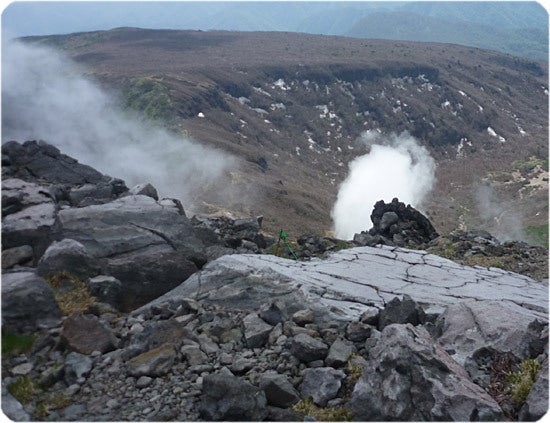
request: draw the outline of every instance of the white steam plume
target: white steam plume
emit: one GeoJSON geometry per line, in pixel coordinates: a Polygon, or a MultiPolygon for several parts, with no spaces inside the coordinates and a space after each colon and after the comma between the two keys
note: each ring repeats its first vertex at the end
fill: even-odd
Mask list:
{"type": "Polygon", "coordinates": [[[360,141],[370,147],[370,152],[353,160],[349,165],[349,174],[340,187],[336,202],[331,213],[335,225],[334,230],[337,237],[344,239],[351,239],[355,233],[370,229],[372,225],[370,218],[374,205],[378,200],[391,201],[394,197],[417,208],[434,186],[435,178],[435,162],[426,148],[420,145],[415,138],[405,132],[399,135],[394,134],[386,136],[374,131],[367,131],[360,136],[360,141]]]}
{"type": "Polygon", "coordinates": [[[56,146],[64,153],[72,156],[104,173],[124,179],[129,186],[144,182],[150,182],[159,190],[159,194],[173,196],[187,203],[197,191],[220,180],[225,171],[236,165],[236,159],[224,153],[201,145],[187,138],[176,136],[136,115],[123,111],[110,96],[95,83],[83,77],[84,70],[58,52],[48,48],[25,45],[17,41],[3,44],[2,62],[2,143],[11,140],[23,141],[37,139],[42,139],[56,146]]]}

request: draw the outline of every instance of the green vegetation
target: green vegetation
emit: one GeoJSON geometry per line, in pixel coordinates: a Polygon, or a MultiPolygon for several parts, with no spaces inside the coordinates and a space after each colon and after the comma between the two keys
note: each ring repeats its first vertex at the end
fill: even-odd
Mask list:
{"type": "Polygon", "coordinates": [[[548,249],[549,243],[549,224],[544,224],[537,226],[528,226],[526,229],[527,235],[529,236],[530,240],[533,244],[542,246],[548,249]]]}
{"type": "Polygon", "coordinates": [[[175,112],[174,103],[170,94],[169,86],[161,80],[150,77],[139,77],[132,79],[130,83],[126,88],[124,93],[125,97],[125,104],[127,108],[142,112],[148,117],[153,120],[167,122],[171,120],[175,117],[175,112]]]}
{"type": "Polygon", "coordinates": [[[21,404],[26,405],[32,403],[36,405],[33,413],[33,417],[41,420],[45,418],[50,414],[52,410],[63,408],[71,404],[71,399],[66,395],[62,393],[49,393],[42,391],[34,381],[28,376],[23,376],[11,383],[7,388],[11,395],[18,400],[21,404]]]}
{"type": "Polygon", "coordinates": [[[523,176],[531,172],[539,165],[543,170],[548,171],[549,167],[548,159],[539,159],[535,157],[531,157],[530,159],[525,161],[517,160],[512,162],[512,166],[520,171],[523,176]]]}
{"type": "Polygon", "coordinates": [[[508,379],[510,386],[510,391],[512,398],[521,404],[524,403],[535,381],[537,374],[541,368],[540,363],[533,359],[528,359],[521,362],[519,372],[509,374],[508,379]]]}
{"type": "Polygon", "coordinates": [[[34,382],[27,376],[22,376],[24,377],[20,377],[10,384],[7,389],[11,395],[15,398],[22,404],[28,404],[35,395],[37,388],[34,382]]]}
{"type": "Polygon", "coordinates": [[[2,346],[1,350],[3,358],[25,354],[31,351],[37,336],[36,334],[29,335],[7,334],[2,334],[1,343],[2,341],[2,346]]]}
{"type": "Polygon", "coordinates": [[[71,399],[67,395],[60,393],[52,394],[44,397],[36,404],[35,415],[38,419],[43,419],[48,416],[51,412],[53,410],[64,408],[71,404],[71,399]]]}
{"type": "Polygon", "coordinates": [[[292,407],[292,410],[301,413],[306,416],[312,416],[319,421],[351,421],[353,417],[349,411],[343,407],[329,407],[323,408],[316,406],[310,397],[299,402],[292,407]]]}
{"type": "Polygon", "coordinates": [[[52,275],[47,275],[45,278],[46,280],[54,290],[54,296],[62,313],[68,315],[74,312],[86,312],[95,301],[97,299],[90,295],[87,285],[81,280],[67,271],[63,271],[52,275]]]}

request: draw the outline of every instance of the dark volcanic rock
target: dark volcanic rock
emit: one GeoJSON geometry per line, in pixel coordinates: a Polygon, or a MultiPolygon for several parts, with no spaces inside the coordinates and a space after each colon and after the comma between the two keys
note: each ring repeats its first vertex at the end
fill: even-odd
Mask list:
{"type": "Polygon", "coordinates": [[[102,182],[109,182],[110,178],[102,174],[89,166],[81,164],[76,160],[63,154],[55,147],[42,141],[28,141],[22,144],[12,141],[2,145],[2,154],[8,156],[11,166],[4,171],[8,175],[26,180],[41,180],[53,183],[61,183],[73,185],[80,185],[88,183],[95,184],[102,182]]]}
{"type": "Polygon", "coordinates": [[[326,406],[328,401],[335,398],[341,386],[341,382],[345,377],[344,371],[340,370],[336,370],[330,367],[323,367],[319,368],[312,368],[304,370],[304,376],[301,388],[301,393],[303,398],[311,397],[314,403],[322,407],[326,406]]]}
{"type": "Polygon", "coordinates": [[[267,415],[267,403],[265,395],[263,391],[247,382],[234,376],[228,371],[223,371],[216,374],[209,375],[204,378],[203,387],[203,391],[200,404],[200,414],[203,419],[210,420],[249,421],[262,421],[267,415]]]}
{"type": "Polygon", "coordinates": [[[300,398],[297,392],[289,381],[287,376],[273,372],[262,374],[260,381],[260,387],[265,393],[268,404],[278,407],[287,408],[298,402],[300,398]]]}
{"type": "Polygon", "coordinates": [[[33,332],[41,326],[50,326],[60,323],[61,313],[50,287],[44,279],[31,272],[16,272],[2,275],[2,331],[8,333],[28,333],[33,332]]]}
{"type": "Polygon", "coordinates": [[[371,220],[374,226],[367,232],[362,232],[354,236],[354,241],[361,245],[373,246],[377,244],[404,246],[423,246],[428,244],[432,240],[439,236],[429,220],[421,213],[409,205],[405,205],[396,198],[394,198],[391,203],[386,203],[382,200],[377,202],[371,215],[371,220]]]}
{"type": "Polygon", "coordinates": [[[309,362],[326,358],[329,348],[323,341],[302,333],[297,335],[293,338],[291,350],[293,355],[303,362],[309,362]]]}
{"type": "Polygon", "coordinates": [[[369,351],[369,359],[361,377],[356,384],[348,405],[356,420],[448,420],[457,421],[486,420],[493,421],[502,419],[502,412],[496,401],[477,385],[472,383],[465,371],[435,342],[423,328],[410,325],[392,324],[383,330],[379,342],[369,351]]]}
{"type": "Polygon", "coordinates": [[[425,314],[422,308],[414,301],[413,301],[409,295],[404,295],[402,300],[397,297],[393,298],[390,302],[388,302],[385,308],[380,311],[378,322],[378,329],[380,330],[389,325],[395,323],[410,323],[414,325],[417,325],[425,322],[425,314]]]}

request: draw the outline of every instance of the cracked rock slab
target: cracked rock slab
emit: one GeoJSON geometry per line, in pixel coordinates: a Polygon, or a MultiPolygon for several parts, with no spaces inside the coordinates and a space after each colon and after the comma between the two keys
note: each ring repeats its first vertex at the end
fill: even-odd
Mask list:
{"type": "Polygon", "coordinates": [[[548,322],[548,286],[528,277],[499,269],[463,266],[444,258],[421,251],[393,247],[382,246],[378,247],[361,247],[339,251],[325,259],[313,259],[308,262],[298,262],[269,255],[234,255],[224,256],[210,263],[179,286],[151,304],[179,297],[194,297],[207,302],[251,311],[256,309],[267,300],[280,300],[284,304],[294,303],[312,309],[316,322],[331,319],[348,321],[358,319],[363,312],[373,307],[381,309],[396,296],[410,295],[411,299],[430,312],[441,313],[448,306],[466,300],[498,300],[502,306],[519,312],[529,318],[537,318],[548,322]]]}

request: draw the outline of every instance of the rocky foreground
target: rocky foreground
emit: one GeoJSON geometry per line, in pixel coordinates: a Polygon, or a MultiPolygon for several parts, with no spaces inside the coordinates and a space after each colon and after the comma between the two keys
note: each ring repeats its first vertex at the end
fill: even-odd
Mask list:
{"type": "MultiPolygon", "coordinates": [[[[301,262],[265,253],[283,253],[276,239],[261,233],[261,218],[187,217],[179,200],[159,198],[155,188],[147,183],[128,189],[123,181],[103,175],[41,142],[5,143],[2,152],[2,409],[12,420],[181,420],[269,420],[273,421],[340,420],[539,420],[548,409],[548,283],[527,276],[547,253],[525,245],[524,275],[493,267],[469,267],[422,250],[404,249],[446,246],[426,218],[401,203],[378,204],[373,215],[374,229],[356,236],[353,242],[304,235],[294,246],[301,262]]],[[[463,256],[484,255],[496,249],[501,256],[518,245],[499,244],[491,235],[480,232],[450,240],[463,246],[463,256]]]]}

